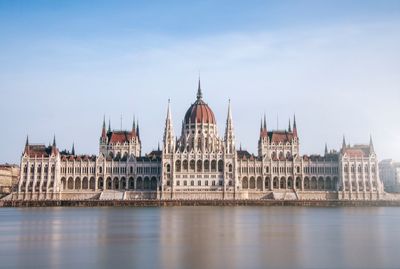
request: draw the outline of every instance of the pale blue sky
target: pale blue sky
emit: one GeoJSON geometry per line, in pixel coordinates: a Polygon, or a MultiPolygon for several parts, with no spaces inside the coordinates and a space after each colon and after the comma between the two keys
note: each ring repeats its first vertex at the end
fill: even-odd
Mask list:
{"type": "Polygon", "coordinates": [[[1,123],[0,162],[18,162],[28,133],[31,142],[49,144],[55,132],[59,148],[70,148],[74,140],[78,154],[97,154],[103,114],[111,118],[113,128],[120,128],[120,115],[123,114],[123,128],[130,128],[133,113],[139,118],[144,153],[154,149],[162,138],[167,100],[171,98],[175,132],[180,135],[180,124],[186,110],[194,100],[199,69],[201,73],[204,96],[216,115],[221,136],[223,134],[228,99],[231,98],[237,142],[256,154],[260,115],[267,113],[269,128],[276,128],[278,115],[280,128],[287,127],[288,117],[296,113],[300,135],[302,153],[322,153],[326,141],[330,148],[340,148],[343,133],[351,143],[366,143],[372,133],[379,157],[400,159],[400,49],[400,1],[319,1],[198,1],[194,3],[186,1],[0,1],[0,117],[1,123]]]}

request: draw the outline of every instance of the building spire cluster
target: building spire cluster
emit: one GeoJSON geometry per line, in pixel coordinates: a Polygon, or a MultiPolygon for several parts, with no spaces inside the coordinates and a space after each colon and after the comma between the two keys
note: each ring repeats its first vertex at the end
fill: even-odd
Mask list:
{"type": "Polygon", "coordinates": [[[188,108],[182,123],[182,133],[177,139],[174,132],[171,108],[171,100],[168,99],[162,145],[158,144],[157,149],[148,154],[142,155],[138,120],[133,116],[132,124],[127,130],[111,129],[111,119],[108,124],[108,132],[105,115],[102,124],[98,156],[76,155],[74,141],[71,150],[58,151],[55,135],[49,146],[30,144],[27,136],[23,155],[21,159],[21,179],[18,186],[18,199],[51,200],[61,200],[65,190],[70,196],[74,188],[74,196],[86,199],[90,191],[94,200],[107,190],[115,190],[114,197],[118,196],[120,200],[141,199],[201,199],[213,200],[234,199],[264,199],[271,196],[275,197],[275,191],[280,194],[285,191],[285,199],[329,199],[334,196],[341,200],[353,199],[358,200],[374,199],[378,200],[383,188],[379,179],[378,162],[375,154],[372,136],[368,144],[349,146],[343,137],[342,151],[328,150],[328,146],[325,142],[324,155],[301,155],[297,126],[296,117],[290,118],[288,128],[272,130],[270,123],[268,130],[266,114],[261,116],[260,125],[260,137],[258,141],[258,155],[250,153],[240,145],[237,151],[235,147],[235,136],[231,100],[228,101],[225,131],[223,137],[218,134],[218,127],[212,109],[204,102],[199,78],[197,90],[197,100],[188,108]],[[44,158],[49,166],[49,174],[55,183],[51,186],[37,169],[28,169],[32,166],[42,165],[44,158]],[[97,168],[85,170],[86,177],[71,186],[69,179],[76,180],[76,168],[81,169],[82,161],[89,167],[97,168]],[[357,175],[357,169],[347,169],[360,164],[366,165],[362,168],[375,173],[366,173],[365,180],[352,182],[357,175]],[[318,166],[325,169],[322,174],[320,169],[313,169],[318,166]],[[117,181],[112,175],[118,173],[117,181]],[[36,184],[42,187],[36,191],[36,184]]]}

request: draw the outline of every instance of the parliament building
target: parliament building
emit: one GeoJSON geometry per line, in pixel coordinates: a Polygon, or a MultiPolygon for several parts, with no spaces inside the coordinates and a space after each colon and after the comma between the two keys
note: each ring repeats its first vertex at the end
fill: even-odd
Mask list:
{"type": "Polygon", "coordinates": [[[300,140],[295,117],[286,130],[272,130],[267,126],[265,117],[261,120],[257,155],[239,148],[235,140],[234,122],[230,102],[228,105],[224,136],[218,133],[217,123],[213,111],[204,100],[199,80],[196,99],[186,112],[182,124],[180,135],[175,134],[169,101],[165,123],[162,148],[142,155],[139,127],[134,120],[131,131],[112,130],[104,120],[99,141],[99,155],[76,155],[74,149],[61,151],[57,146],[55,137],[52,145],[31,144],[27,138],[20,165],[20,178],[17,191],[12,194],[13,200],[123,200],[144,199],[227,200],[244,199],[307,200],[382,200],[383,186],[379,176],[378,161],[371,138],[366,145],[347,145],[344,136],[342,146],[339,150],[329,150],[325,147],[325,155],[300,155],[300,140]]]}

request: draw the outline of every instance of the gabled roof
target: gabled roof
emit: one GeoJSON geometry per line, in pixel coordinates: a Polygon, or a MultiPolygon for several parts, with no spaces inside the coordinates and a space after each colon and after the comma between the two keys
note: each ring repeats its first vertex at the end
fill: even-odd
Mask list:
{"type": "Polygon", "coordinates": [[[56,147],[50,146],[47,147],[43,144],[40,144],[36,145],[26,145],[24,153],[25,153],[30,157],[32,158],[37,157],[47,157],[51,156],[52,152],[55,154],[59,153],[58,152],[58,150],[56,147]]]}
{"type": "Polygon", "coordinates": [[[137,137],[137,136],[135,131],[112,131],[108,133],[107,132],[108,139],[108,143],[110,144],[112,144],[121,143],[119,144],[128,143],[132,138],[137,137]]]}
{"type": "Polygon", "coordinates": [[[344,154],[349,157],[359,158],[371,156],[370,155],[373,153],[369,145],[355,145],[352,147],[347,147],[343,149],[342,150],[342,154],[344,154]]]}
{"type": "Polygon", "coordinates": [[[277,131],[272,131],[268,132],[268,136],[271,143],[272,142],[276,144],[281,143],[285,143],[290,142],[293,140],[294,136],[293,132],[283,131],[275,130],[277,131]]]}

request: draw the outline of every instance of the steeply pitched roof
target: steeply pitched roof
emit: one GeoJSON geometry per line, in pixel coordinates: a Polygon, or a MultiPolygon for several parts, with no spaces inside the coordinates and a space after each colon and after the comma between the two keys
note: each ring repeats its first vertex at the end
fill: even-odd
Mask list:
{"type": "Polygon", "coordinates": [[[276,144],[281,143],[285,143],[290,142],[293,140],[294,136],[292,132],[283,131],[279,131],[275,130],[277,131],[272,131],[268,132],[268,136],[271,142],[275,143],[276,144]]]}
{"type": "Polygon", "coordinates": [[[120,144],[124,143],[128,143],[133,137],[137,137],[136,132],[134,131],[112,131],[107,134],[109,143],[113,144],[120,143],[120,144]]]}
{"type": "Polygon", "coordinates": [[[52,153],[53,150],[55,155],[58,153],[58,149],[52,146],[50,146],[46,147],[46,146],[42,144],[37,144],[39,145],[27,145],[25,149],[25,153],[30,157],[32,158],[37,157],[49,157],[52,153]]]}

